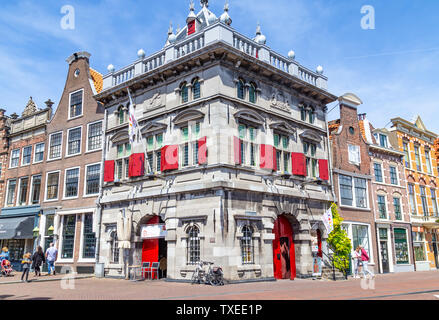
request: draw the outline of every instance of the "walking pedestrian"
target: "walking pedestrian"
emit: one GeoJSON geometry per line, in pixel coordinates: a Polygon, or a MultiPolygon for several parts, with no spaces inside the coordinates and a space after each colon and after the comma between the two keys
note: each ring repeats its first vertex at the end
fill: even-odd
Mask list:
{"type": "Polygon", "coordinates": [[[22,263],[23,270],[21,278],[21,281],[24,282],[24,277],[26,277],[26,282],[30,282],[28,280],[29,272],[31,265],[32,262],[30,258],[31,258],[31,253],[27,253],[23,255],[23,259],[21,263],[22,263]]]}
{"type": "Polygon", "coordinates": [[[358,247],[354,250],[352,258],[353,259],[354,271],[354,278],[359,278],[359,274],[362,270],[361,250],[360,246],[356,246],[358,247]]]}
{"type": "Polygon", "coordinates": [[[50,243],[50,247],[47,249],[46,254],[46,259],[48,266],[48,274],[49,276],[52,272],[53,269],[53,275],[57,274],[56,273],[54,264],[57,259],[58,250],[54,247],[54,243],[50,243]]]}
{"type": "Polygon", "coordinates": [[[370,259],[365,249],[361,246],[360,245],[361,251],[361,258],[363,266],[363,272],[362,272],[364,277],[366,277],[366,272],[372,278],[376,277],[375,276],[368,268],[368,263],[370,259]]]}
{"type": "Polygon", "coordinates": [[[32,267],[35,271],[35,276],[37,277],[41,276],[41,272],[40,268],[43,263],[45,263],[46,259],[45,258],[44,253],[41,246],[38,246],[36,252],[33,254],[32,259],[32,267]]]}

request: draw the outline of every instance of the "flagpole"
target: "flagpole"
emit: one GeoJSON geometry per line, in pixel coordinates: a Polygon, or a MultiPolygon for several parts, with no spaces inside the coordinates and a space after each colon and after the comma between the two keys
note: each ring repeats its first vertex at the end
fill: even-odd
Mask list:
{"type": "Polygon", "coordinates": [[[148,169],[148,173],[152,173],[153,172],[148,158],[147,148],[140,131],[139,127],[135,118],[134,109],[134,104],[131,95],[129,87],[127,87],[128,94],[130,102],[130,111],[129,109],[130,114],[129,121],[130,119],[129,127],[130,143],[133,149],[134,143],[134,139],[136,135],[138,135],[137,139],[140,139],[143,147],[143,150],[147,164],[148,169]],[[136,132],[132,132],[132,129],[136,130],[134,131],[136,132]]]}

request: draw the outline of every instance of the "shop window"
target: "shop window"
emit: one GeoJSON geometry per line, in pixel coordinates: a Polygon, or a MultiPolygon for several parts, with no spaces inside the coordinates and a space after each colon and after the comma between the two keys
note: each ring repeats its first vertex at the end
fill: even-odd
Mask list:
{"type": "Polygon", "coordinates": [[[426,261],[425,247],[424,242],[424,234],[419,232],[414,232],[412,233],[413,239],[413,243],[415,259],[417,261],[426,261]]]}
{"type": "Polygon", "coordinates": [[[398,264],[408,264],[409,262],[409,254],[407,238],[407,234],[405,229],[399,229],[395,228],[394,231],[395,248],[396,262],[398,264]]]}
{"type": "Polygon", "coordinates": [[[252,264],[254,263],[253,242],[252,237],[253,235],[252,228],[248,226],[244,226],[242,229],[241,248],[242,265],[243,264],[252,264]]]}
{"type": "Polygon", "coordinates": [[[198,227],[194,226],[191,226],[187,231],[188,238],[187,239],[187,263],[191,265],[194,264],[198,263],[200,260],[200,243],[199,232],[200,234],[198,227]]]}
{"type": "Polygon", "coordinates": [[[74,245],[75,236],[76,220],[76,215],[65,215],[63,218],[63,223],[62,246],[62,253],[61,255],[62,259],[72,259],[73,257],[74,245]]]}
{"type": "Polygon", "coordinates": [[[352,232],[353,240],[352,238],[353,244],[353,248],[357,248],[357,246],[362,245],[368,254],[370,258],[371,257],[369,235],[368,228],[369,230],[368,226],[362,225],[357,225],[353,224],[352,227],[352,232]]]}
{"type": "Polygon", "coordinates": [[[85,214],[84,217],[83,221],[84,225],[83,230],[83,250],[82,257],[85,259],[94,259],[95,257],[96,241],[95,234],[92,229],[93,229],[93,214],[85,214]]]}

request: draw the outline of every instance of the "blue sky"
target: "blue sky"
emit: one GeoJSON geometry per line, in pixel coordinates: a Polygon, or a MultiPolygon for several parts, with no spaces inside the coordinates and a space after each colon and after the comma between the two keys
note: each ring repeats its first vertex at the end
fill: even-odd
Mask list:
{"type": "MultiPolygon", "coordinates": [[[[439,133],[439,123],[437,119],[438,103],[435,98],[439,88],[439,25],[437,21],[439,10],[439,1],[435,0],[255,0],[229,0],[233,28],[253,38],[258,20],[267,39],[267,45],[285,56],[292,48],[296,53],[296,59],[303,65],[315,71],[316,65],[322,65],[329,80],[329,91],[337,96],[352,91],[364,101],[358,112],[367,113],[375,127],[387,126],[391,118],[398,116],[411,120],[415,115],[420,114],[429,130],[439,133]],[[375,30],[363,30],[360,23],[363,16],[360,9],[365,5],[372,5],[375,9],[375,30]]],[[[0,24],[0,106],[6,109],[8,115],[14,112],[21,113],[31,95],[41,108],[49,97],[58,104],[63,89],[68,65],[64,60],[73,52],[85,50],[91,53],[91,67],[105,74],[110,63],[118,69],[136,60],[138,49],[143,48],[148,55],[160,50],[165,44],[169,22],[173,21],[174,27],[183,26],[188,13],[189,0],[136,1],[132,0],[78,0],[66,1],[62,0],[18,1],[1,1],[0,24]],[[75,9],[75,30],[63,30],[60,26],[63,5],[72,5],[75,9]]],[[[223,12],[224,0],[209,0],[210,8],[218,17],[223,12]]],[[[337,108],[328,115],[332,120],[338,116],[337,108]]],[[[200,9],[199,1],[195,0],[196,12],[200,9]]]]}

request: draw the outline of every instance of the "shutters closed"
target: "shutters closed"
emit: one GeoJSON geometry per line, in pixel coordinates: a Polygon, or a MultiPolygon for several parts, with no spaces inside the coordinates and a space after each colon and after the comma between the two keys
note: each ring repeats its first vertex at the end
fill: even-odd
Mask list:
{"type": "Polygon", "coordinates": [[[179,164],[178,163],[178,145],[168,145],[170,146],[166,146],[161,149],[161,171],[166,171],[178,169],[179,164]]]}
{"type": "Polygon", "coordinates": [[[235,164],[241,164],[242,162],[241,148],[240,146],[242,142],[238,137],[234,137],[234,160],[235,164]]]}
{"type": "Polygon", "coordinates": [[[293,175],[306,176],[306,159],[304,154],[302,153],[292,153],[292,171],[293,175]]]}
{"type": "Polygon", "coordinates": [[[132,154],[129,159],[129,177],[136,177],[143,176],[144,174],[144,167],[145,155],[142,153],[135,153],[137,154],[132,154]]]}
{"type": "Polygon", "coordinates": [[[114,160],[108,160],[110,161],[105,161],[104,168],[104,182],[113,182],[114,180],[115,162],[114,160]]]}
{"type": "Polygon", "coordinates": [[[273,146],[267,145],[262,144],[260,147],[260,165],[261,169],[265,169],[277,171],[276,155],[276,151],[273,146]]]}
{"type": "Polygon", "coordinates": [[[198,140],[198,142],[199,149],[198,150],[198,162],[201,166],[201,164],[206,164],[207,162],[207,146],[206,141],[207,143],[207,137],[204,137],[198,140]]]}
{"type": "Polygon", "coordinates": [[[322,159],[320,159],[319,162],[319,175],[320,179],[325,180],[329,180],[329,173],[328,160],[322,159]]]}

